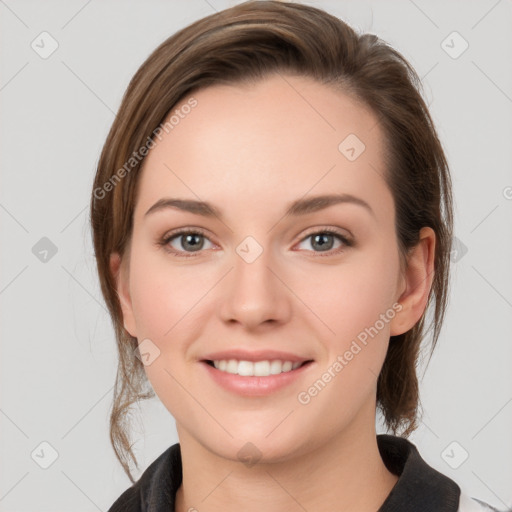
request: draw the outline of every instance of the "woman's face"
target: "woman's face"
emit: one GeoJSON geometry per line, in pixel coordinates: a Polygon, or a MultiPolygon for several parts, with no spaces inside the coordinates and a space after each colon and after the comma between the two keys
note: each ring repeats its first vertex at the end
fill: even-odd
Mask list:
{"type": "MultiPolygon", "coordinates": [[[[308,452],[337,436],[374,428],[376,381],[386,354],[389,337],[407,330],[397,302],[406,286],[400,274],[393,198],[384,180],[383,136],[375,116],[342,93],[304,77],[275,75],[251,86],[213,86],[194,93],[197,103],[159,140],[146,157],[140,178],[131,243],[118,285],[126,329],[138,339],[149,381],[163,404],[175,418],[180,438],[188,436],[215,453],[234,460],[242,454],[277,461],[308,452]],[[206,360],[235,360],[217,369],[206,360]],[[337,200],[313,200],[318,196],[328,196],[337,200]]],[[[119,261],[114,254],[111,265],[114,272],[119,261]]],[[[188,102],[186,97],[172,112],[188,102]]]]}

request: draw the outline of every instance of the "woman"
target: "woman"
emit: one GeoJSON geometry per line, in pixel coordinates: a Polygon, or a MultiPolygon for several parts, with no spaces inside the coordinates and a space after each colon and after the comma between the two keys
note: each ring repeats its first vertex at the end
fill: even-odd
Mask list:
{"type": "Polygon", "coordinates": [[[101,287],[115,326],[120,360],[111,419],[111,440],[117,456],[134,485],[121,495],[109,510],[196,511],[232,510],[445,511],[489,510],[488,506],[461,493],[457,483],[428,466],[406,437],[416,428],[419,396],[416,366],[428,305],[433,307],[433,342],[438,338],[446,306],[453,218],[451,184],[447,161],[419,89],[417,75],[403,57],[372,34],[359,35],[340,20],[316,8],[298,4],[262,1],[244,3],[193,23],[161,44],[134,75],[103,148],[94,184],[90,215],[101,287]],[[132,454],[127,422],[130,405],[156,394],[175,419],[179,442],[168,449],[135,482],[128,467],[132,454]],[[375,423],[377,407],[393,435],[376,435],[375,423]]]}

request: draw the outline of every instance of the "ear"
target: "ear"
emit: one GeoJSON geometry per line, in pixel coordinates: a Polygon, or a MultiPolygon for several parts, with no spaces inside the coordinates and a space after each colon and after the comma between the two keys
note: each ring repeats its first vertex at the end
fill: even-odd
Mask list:
{"type": "Polygon", "coordinates": [[[425,227],[420,230],[420,238],[418,243],[411,251],[408,257],[407,269],[401,280],[401,294],[398,300],[402,308],[391,321],[390,334],[392,336],[403,334],[412,328],[418,321],[421,317],[425,309],[434,276],[434,262],[436,239],[435,233],[431,227],[425,227]]]}
{"type": "Polygon", "coordinates": [[[116,289],[122,310],[124,327],[132,337],[137,337],[135,320],[133,312],[132,303],[129,288],[128,269],[126,269],[126,262],[121,259],[120,255],[116,252],[111,254],[110,259],[110,270],[114,278],[116,285],[116,289]]]}

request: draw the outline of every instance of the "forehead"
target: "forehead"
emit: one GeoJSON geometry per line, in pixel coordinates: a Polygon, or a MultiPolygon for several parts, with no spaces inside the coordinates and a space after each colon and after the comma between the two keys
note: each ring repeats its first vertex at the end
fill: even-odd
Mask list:
{"type": "Polygon", "coordinates": [[[172,128],[164,132],[145,158],[142,171],[137,210],[147,209],[165,194],[196,199],[201,198],[221,205],[250,204],[287,203],[310,192],[316,194],[334,192],[365,196],[368,202],[374,202],[385,193],[389,196],[384,180],[383,137],[375,115],[361,103],[346,94],[306,77],[277,74],[251,84],[216,85],[202,89],[185,98],[173,108],[169,118],[174,114],[172,128]],[[197,102],[194,108],[183,108],[192,97],[197,102]]]}

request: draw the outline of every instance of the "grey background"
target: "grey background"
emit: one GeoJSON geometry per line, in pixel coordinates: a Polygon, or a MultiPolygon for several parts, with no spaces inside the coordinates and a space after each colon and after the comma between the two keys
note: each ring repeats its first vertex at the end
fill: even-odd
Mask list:
{"type": "MultiPolygon", "coordinates": [[[[239,2],[219,1],[28,1],[0,0],[1,187],[0,192],[1,258],[0,275],[1,391],[1,454],[0,511],[105,510],[131,484],[114,457],[108,438],[108,416],[115,374],[116,357],[112,327],[99,291],[88,224],[88,205],[97,158],[128,81],[149,53],[163,40],[192,21],[239,2]],[[44,59],[30,45],[45,30],[59,43],[56,52],[44,59]],[[48,243],[46,236],[58,251],[41,261],[48,243]],[[59,454],[50,466],[52,450],[47,443],[59,454]]],[[[424,415],[418,431],[411,437],[428,463],[456,481],[465,492],[501,508],[512,507],[512,373],[512,275],[512,172],[512,87],[511,2],[506,0],[458,1],[320,1],[302,2],[324,8],[360,30],[374,32],[404,54],[418,71],[452,170],[456,203],[456,234],[460,251],[455,255],[450,305],[439,345],[426,371],[423,364],[421,390],[424,415]],[[464,41],[448,36],[455,30],[470,44],[467,50],[455,59],[444,50],[459,52],[464,41]]],[[[157,399],[141,406],[135,448],[142,470],[177,439],[174,421],[157,399]]]]}

